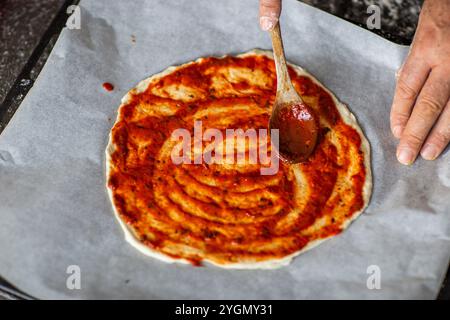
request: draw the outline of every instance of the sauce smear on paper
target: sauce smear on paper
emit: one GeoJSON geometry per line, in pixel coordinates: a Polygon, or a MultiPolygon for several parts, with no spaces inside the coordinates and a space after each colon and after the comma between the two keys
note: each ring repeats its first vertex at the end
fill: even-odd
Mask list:
{"type": "Polygon", "coordinates": [[[104,82],[106,83],[103,83],[103,87],[106,91],[110,91],[109,92],[114,90],[114,85],[108,82],[104,82]]]}

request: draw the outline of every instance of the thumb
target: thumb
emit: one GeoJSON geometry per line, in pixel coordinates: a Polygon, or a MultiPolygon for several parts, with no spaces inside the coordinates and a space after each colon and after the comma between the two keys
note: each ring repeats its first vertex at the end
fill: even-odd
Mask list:
{"type": "Polygon", "coordinates": [[[278,22],[279,17],[281,12],[281,0],[259,0],[259,18],[260,26],[262,30],[267,31],[271,30],[275,27],[278,22]]]}

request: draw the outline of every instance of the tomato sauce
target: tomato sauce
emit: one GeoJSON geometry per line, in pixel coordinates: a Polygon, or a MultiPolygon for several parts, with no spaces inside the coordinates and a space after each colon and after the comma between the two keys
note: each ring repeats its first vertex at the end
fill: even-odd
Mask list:
{"type": "Polygon", "coordinates": [[[314,101],[311,106],[321,120],[317,145],[311,157],[305,163],[293,165],[281,163],[278,173],[273,176],[261,176],[258,170],[247,168],[243,170],[229,170],[220,165],[190,164],[175,165],[162,152],[173,131],[178,128],[185,128],[193,132],[192,116],[200,112],[212,110],[211,106],[220,105],[226,114],[208,114],[202,119],[205,127],[228,118],[233,119],[232,128],[268,128],[269,118],[276,91],[276,79],[274,61],[264,56],[249,56],[244,58],[229,57],[221,58],[208,58],[182,67],[156,81],[151,82],[146,90],[140,93],[132,91],[127,103],[120,108],[118,120],[112,130],[112,141],[116,150],[112,153],[108,186],[112,191],[114,204],[120,216],[133,230],[137,238],[150,248],[176,259],[182,258],[199,266],[204,259],[221,264],[240,262],[256,262],[282,258],[300,250],[312,241],[328,237],[342,231],[342,223],[364,207],[363,191],[366,175],[359,133],[343,121],[330,94],[308,77],[299,75],[290,68],[291,78],[300,95],[309,101],[314,101]],[[228,78],[220,91],[213,87],[222,71],[231,68],[244,68],[252,73],[261,72],[270,79],[265,85],[255,84],[252,80],[228,78]],[[195,94],[183,100],[166,93],[165,89],[175,85],[195,88],[195,94]],[[176,111],[170,115],[143,115],[144,106],[161,105],[173,107],[176,111]],[[226,113],[226,108],[232,108],[238,104],[249,105],[251,109],[240,114],[236,111],[226,113]],[[302,171],[304,187],[297,185],[293,169],[302,171]],[[309,230],[318,219],[327,219],[323,227],[316,230],[309,230]],[[342,138],[338,147],[330,139],[331,130],[342,138]],[[253,114],[254,110],[266,111],[253,114]],[[350,179],[342,178],[350,174],[350,179]]]}
{"type": "Polygon", "coordinates": [[[112,84],[108,82],[104,82],[106,83],[102,83],[104,84],[102,85],[105,90],[108,91],[113,91],[114,89],[114,88],[113,84],[112,84]]]}
{"type": "Polygon", "coordinates": [[[279,129],[279,152],[282,159],[290,163],[297,163],[306,161],[314,149],[317,138],[317,122],[311,110],[303,103],[292,104],[283,105],[276,114],[272,116],[271,123],[271,129],[279,129]]]}

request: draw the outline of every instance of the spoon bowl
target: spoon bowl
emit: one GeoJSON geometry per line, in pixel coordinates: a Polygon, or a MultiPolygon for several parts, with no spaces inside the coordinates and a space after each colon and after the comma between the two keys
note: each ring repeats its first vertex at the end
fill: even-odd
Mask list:
{"type": "Polygon", "coordinates": [[[286,63],[281,35],[280,27],[278,23],[271,32],[271,34],[277,77],[277,88],[276,97],[269,124],[269,130],[278,129],[279,137],[279,141],[272,141],[276,148],[279,156],[283,161],[290,163],[297,163],[307,161],[316,146],[318,133],[318,122],[316,117],[311,109],[301,98],[296,91],[291,81],[286,63]]]}
{"type": "Polygon", "coordinates": [[[302,103],[294,104],[283,104],[278,107],[277,112],[273,112],[269,125],[269,129],[279,129],[279,139],[278,146],[275,145],[279,158],[288,163],[298,163],[307,161],[314,150],[317,139],[318,128],[316,120],[308,106],[302,103]]]}

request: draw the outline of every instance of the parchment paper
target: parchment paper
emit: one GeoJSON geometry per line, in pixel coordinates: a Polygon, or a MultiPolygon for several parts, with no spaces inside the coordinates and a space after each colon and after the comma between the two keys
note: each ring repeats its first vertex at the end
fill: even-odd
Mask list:
{"type": "Polygon", "coordinates": [[[370,207],[343,234],[298,257],[290,266],[272,271],[230,271],[209,266],[201,268],[167,264],[144,256],[125,242],[123,233],[115,219],[105,189],[104,153],[110,129],[122,96],[139,81],[172,65],[189,61],[204,56],[238,53],[255,48],[271,49],[269,36],[257,28],[257,0],[202,0],[154,1],[82,0],[81,5],[81,30],[64,30],[38,80],[0,138],[0,274],[19,288],[38,298],[208,298],[212,299],[305,298],[435,298],[447,268],[450,254],[450,157],[448,152],[436,162],[419,161],[411,167],[401,166],[395,159],[395,141],[389,131],[389,110],[394,88],[395,75],[408,49],[394,44],[342,20],[292,0],[284,0],[282,25],[288,59],[310,71],[348,105],[359,121],[371,144],[374,189],[370,207]],[[67,289],[67,268],[72,265],[80,266],[81,274],[81,290],[67,289]],[[381,278],[381,289],[368,290],[367,279],[378,266],[381,278]],[[102,82],[111,81],[117,88],[108,94],[102,87],[102,82]]]}

